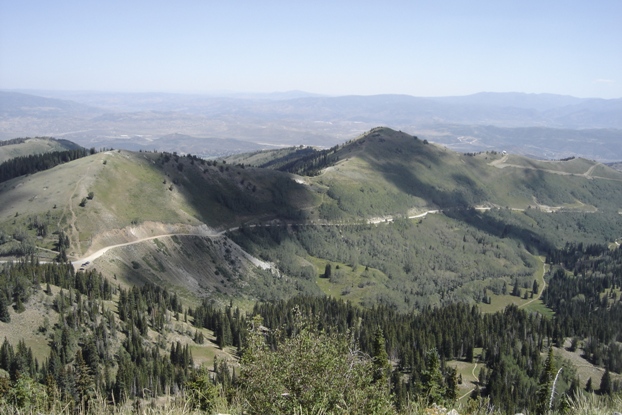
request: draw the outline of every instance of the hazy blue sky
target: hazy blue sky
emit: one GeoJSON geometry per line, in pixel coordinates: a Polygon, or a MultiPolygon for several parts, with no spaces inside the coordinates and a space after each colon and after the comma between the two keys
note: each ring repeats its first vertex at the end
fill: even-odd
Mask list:
{"type": "Polygon", "coordinates": [[[0,89],[193,92],[228,91],[263,92],[298,90],[332,95],[398,93],[420,96],[463,95],[483,91],[569,94],[580,97],[622,98],[622,0],[547,0],[383,1],[345,0],[165,1],[112,0],[102,1],[0,0],[0,89]]]}

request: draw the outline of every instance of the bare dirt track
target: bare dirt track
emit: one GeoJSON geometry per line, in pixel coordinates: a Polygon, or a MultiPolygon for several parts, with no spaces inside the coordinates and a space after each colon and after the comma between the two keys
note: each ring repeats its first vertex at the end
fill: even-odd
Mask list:
{"type": "Polygon", "coordinates": [[[58,224],[59,228],[62,221],[67,215],[67,211],[69,211],[68,225],[70,230],[68,235],[70,242],[71,247],[77,251],[79,256],[81,254],[80,241],[79,236],[79,232],[76,226],[76,221],[77,217],[73,208],[73,199],[78,191],[80,187],[81,183],[86,175],[78,179],[72,192],[69,197],[66,207],[63,212],[63,214],[60,218],[58,224]]]}
{"type": "Polygon", "coordinates": [[[199,226],[175,225],[148,222],[140,226],[130,227],[123,229],[111,231],[96,237],[90,250],[83,256],[72,261],[73,267],[78,268],[89,266],[92,262],[105,255],[110,256],[110,252],[156,240],[162,241],[177,237],[189,237],[206,238],[213,242],[226,242],[232,255],[238,260],[248,261],[253,265],[262,269],[271,269],[272,265],[249,254],[225,236],[225,232],[237,229],[217,230],[204,225],[199,226]]]}
{"type": "Polygon", "coordinates": [[[622,180],[620,179],[611,178],[599,176],[594,176],[593,172],[595,168],[602,165],[601,163],[597,163],[591,166],[583,173],[574,173],[555,170],[541,168],[539,167],[519,165],[515,164],[507,163],[509,157],[506,153],[501,159],[495,160],[487,164],[501,169],[509,167],[512,168],[522,169],[538,171],[565,176],[573,176],[584,177],[590,180],[596,179],[607,180],[622,182],[622,180]]]}

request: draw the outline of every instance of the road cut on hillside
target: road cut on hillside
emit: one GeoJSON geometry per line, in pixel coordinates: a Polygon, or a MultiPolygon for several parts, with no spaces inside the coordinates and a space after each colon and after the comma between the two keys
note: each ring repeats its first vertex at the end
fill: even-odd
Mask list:
{"type": "MultiPolygon", "coordinates": [[[[164,233],[155,235],[141,237],[137,239],[130,241],[106,246],[86,256],[71,262],[74,268],[88,267],[94,261],[113,249],[141,243],[161,238],[180,236],[191,236],[215,239],[224,237],[225,233],[229,231],[237,230],[237,227],[228,229],[223,231],[217,231],[206,226],[200,226],[198,227],[193,227],[193,231],[164,233]]],[[[234,244],[241,255],[256,266],[263,269],[271,269],[272,265],[253,256],[248,253],[232,241],[228,242],[234,244]]]]}

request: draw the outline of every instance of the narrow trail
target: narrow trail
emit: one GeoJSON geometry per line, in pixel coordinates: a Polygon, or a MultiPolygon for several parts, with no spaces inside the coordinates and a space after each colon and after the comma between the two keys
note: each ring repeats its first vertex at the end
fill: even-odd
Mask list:
{"type": "MultiPolygon", "coordinates": [[[[478,365],[478,362],[476,362],[472,370],[472,375],[475,380],[475,382],[479,383],[479,379],[477,375],[476,376],[475,371],[478,365]]],[[[457,401],[461,400],[466,397],[470,395],[475,389],[476,388],[471,388],[471,389],[461,396],[457,398],[457,401]]]]}
{"type": "MultiPolygon", "coordinates": [[[[389,217],[374,218],[367,220],[367,224],[376,224],[388,222],[392,222],[395,220],[393,217],[387,216],[389,217]]],[[[406,217],[409,219],[423,218],[429,214],[433,214],[438,213],[443,211],[440,210],[429,210],[419,214],[413,215],[406,217]]]]}
{"type": "MultiPolygon", "coordinates": [[[[110,250],[115,248],[132,245],[159,238],[178,236],[195,236],[215,238],[224,236],[228,232],[238,231],[241,227],[232,227],[220,231],[212,230],[200,232],[183,232],[159,234],[137,239],[133,241],[111,245],[102,248],[95,252],[83,257],[72,256],[75,258],[71,263],[75,266],[79,266],[83,263],[92,261],[100,257],[110,250]]],[[[244,225],[248,228],[297,225],[300,226],[306,225],[313,226],[343,226],[352,225],[352,223],[326,223],[322,224],[314,223],[267,223],[263,224],[256,224],[244,225]]],[[[394,221],[393,217],[385,218],[374,218],[367,220],[366,224],[372,224],[389,223],[394,221]]],[[[423,218],[430,214],[442,213],[442,210],[437,209],[435,210],[430,210],[414,215],[407,216],[411,219],[423,218]]],[[[544,278],[544,267],[542,276],[543,286],[537,297],[522,305],[522,307],[540,298],[540,296],[546,285],[544,278]]],[[[485,211],[491,208],[482,207],[475,209],[485,211]]],[[[515,209],[519,211],[524,209],[515,209]]]]}
{"type": "Polygon", "coordinates": [[[546,265],[545,261],[541,258],[539,257],[540,260],[542,264],[542,277],[541,275],[542,286],[538,291],[538,292],[537,296],[534,296],[534,298],[518,306],[518,308],[522,308],[527,306],[535,301],[539,300],[540,299],[542,294],[546,287],[546,282],[544,276],[546,273],[546,265]]]}
{"type": "Polygon", "coordinates": [[[58,251],[56,251],[49,249],[37,246],[34,247],[39,250],[48,252],[52,253],[56,255],[58,255],[58,251]]]}
{"type": "Polygon", "coordinates": [[[58,225],[60,229],[62,220],[67,217],[67,207],[71,217],[68,222],[69,227],[70,231],[68,235],[70,241],[70,245],[76,252],[73,256],[79,255],[78,256],[82,255],[82,253],[80,245],[79,232],[76,226],[77,216],[73,208],[73,200],[74,196],[77,192],[81,183],[88,175],[90,168],[89,166],[85,175],[80,178],[77,182],[71,194],[70,194],[67,206],[63,211],[63,215],[59,218],[58,225]]]}
{"type": "Polygon", "coordinates": [[[613,181],[622,182],[622,179],[610,178],[611,177],[594,176],[593,173],[594,169],[602,163],[597,163],[589,167],[587,171],[583,173],[574,173],[547,169],[539,167],[519,165],[515,164],[510,164],[506,163],[510,155],[504,155],[501,159],[493,161],[487,164],[501,169],[508,167],[530,170],[538,171],[565,176],[569,176],[584,177],[590,180],[596,179],[613,181]]]}

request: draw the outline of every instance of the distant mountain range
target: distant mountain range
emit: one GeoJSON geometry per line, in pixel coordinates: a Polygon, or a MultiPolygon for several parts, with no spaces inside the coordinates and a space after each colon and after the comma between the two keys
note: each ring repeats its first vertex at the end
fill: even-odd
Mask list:
{"type": "Polygon", "coordinates": [[[39,91],[36,95],[17,92],[0,91],[0,140],[24,136],[43,135],[66,138],[85,146],[137,149],[168,149],[167,140],[174,134],[188,152],[210,156],[288,145],[305,145],[329,147],[380,125],[402,130],[445,145],[459,151],[503,150],[511,147],[514,152],[542,158],[560,158],[577,155],[604,161],[622,161],[622,99],[587,99],[552,94],[484,93],[458,97],[416,97],[404,95],[346,96],[337,97],[319,96],[297,91],[272,94],[230,94],[221,96],[155,93],[108,93],[39,91]],[[205,139],[236,139],[229,150],[213,150],[214,142],[205,139]]]}

